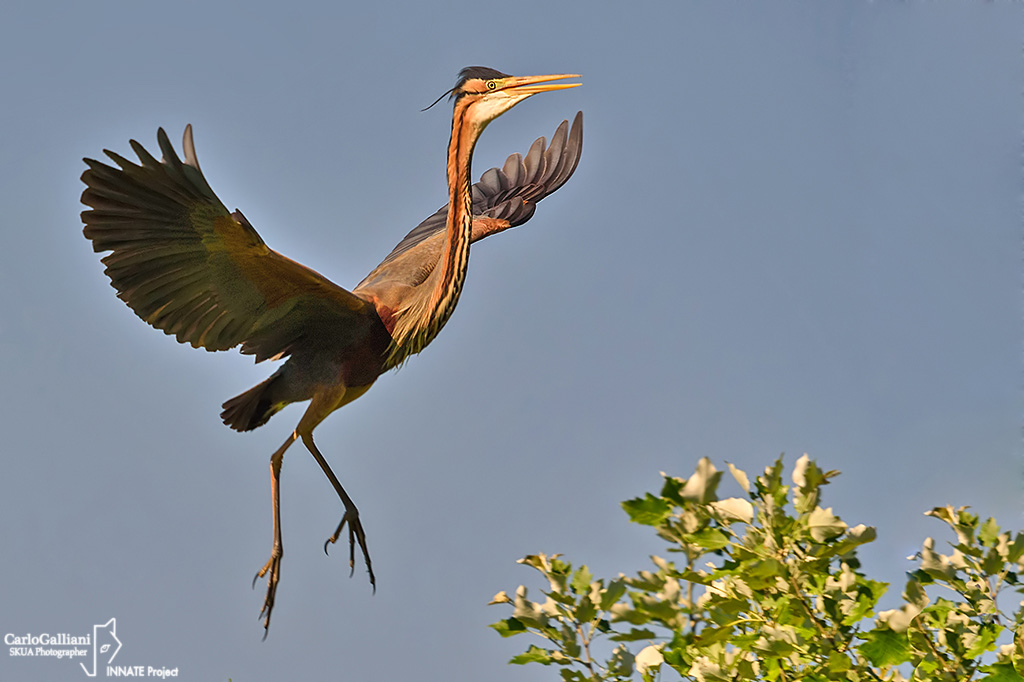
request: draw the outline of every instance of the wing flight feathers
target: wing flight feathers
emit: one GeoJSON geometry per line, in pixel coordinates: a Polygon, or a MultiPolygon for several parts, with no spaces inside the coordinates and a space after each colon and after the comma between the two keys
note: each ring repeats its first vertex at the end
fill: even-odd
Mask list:
{"type": "MultiPolygon", "coordinates": [[[[518,152],[508,157],[502,168],[492,168],[483,173],[479,181],[472,186],[474,222],[473,242],[499,231],[523,224],[531,218],[538,202],[558,189],[572,176],[581,158],[583,130],[582,112],[577,112],[570,129],[567,120],[560,124],[548,145],[544,137],[537,138],[524,158],[518,152]]],[[[409,280],[406,284],[415,286],[430,272],[439,252],[439,245],[432,244],[445,229],[448,209],[447,204],[413,229],[393,250],[354,290],[359,292],[387,281],[409,280]],[[398,270],[409,270],[406,276],[398,270]]]]}
{"type": "Polygon", "coordinates": [[[101,260],[119,297],[142,319],[180,341],[215,352],[243,344],[242,352],[256,355],[258,360],[289,354],[300,342],[312,343],[313,332],[328,331],[341,337],[334,340],[344,343],[346,334],[357,334],[353,318],[376,314],[369,303],[336,285],[314,271],[271,251],[241,213],[230,214],[210,187],[200,169],[193,142],[191,126],[187,126],[183,138],[184,162],[180,159],[162,128],[156,134],[163,159],[159,161],[134,139],[129,143],[139,159],[138,165],[111,151],[105,152],[117,167],[87,158],[82,202],[91,209],[83,212],[84,232],[96,252],[111,251],[101,260]]]}

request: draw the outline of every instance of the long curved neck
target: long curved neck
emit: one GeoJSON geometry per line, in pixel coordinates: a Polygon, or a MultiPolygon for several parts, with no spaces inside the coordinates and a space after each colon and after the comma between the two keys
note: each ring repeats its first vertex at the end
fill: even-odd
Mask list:
{"type": "Polygon", "coordinates": [[[477,127],[466,121],[468,106],[457,106],[453,114],[453,123],[448,152],[447,166],[449,201],[444,247],[435,272],[439,272],[439,277],[433,287],[430,299],[434,314],[440,318],[438,332],[454,310],[464,284],[468,263],[472,224],[471,165],[473,151],[480,132],[477,127]]]}
{"type": "Polygon", "coordinates": [[[438,262],[406,308],[398,313],[393,333],[393,341],[387,364],[393,367],[427,346],[437,335],[451,316],[459,299],[467,273],[472,227],[471,160],[474,148],[482,128],[468,120],[469,103],[456,102],[447,159],[449,202],[444,245],[438,262]]]}

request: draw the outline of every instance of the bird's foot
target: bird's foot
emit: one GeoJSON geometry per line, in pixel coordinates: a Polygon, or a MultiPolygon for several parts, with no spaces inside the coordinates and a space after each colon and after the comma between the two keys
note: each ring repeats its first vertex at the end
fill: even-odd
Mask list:
{"type": "Polygon", "coordinates": [[[359,512],[354,507],[346,510],[336,530],[330,538],[325,542],[324,549],[326,554],[329,545],[337,541],[346,525],[348,525],[350,549],[350,576],[354,574],[355,556],[355,547],[357,542],[362,553],[367,569],[372,587],[375,593],[375,578],[372,567],[372,562],[368,551],[365,534],[359,518],[359,512]]]}
{"type": "Polygon", "coordinates": [[[283,551],[277,547],[275,547],[269,560],[260,570],[253,579],[253,589],[257,580],[266,576],[268,580],[266,597],[260,612],[259,617],[264,618],[264,640],[269,632],[269,625],[275,601],[276,590],[280,575],[281,562],[283,555],[283,551]]]}

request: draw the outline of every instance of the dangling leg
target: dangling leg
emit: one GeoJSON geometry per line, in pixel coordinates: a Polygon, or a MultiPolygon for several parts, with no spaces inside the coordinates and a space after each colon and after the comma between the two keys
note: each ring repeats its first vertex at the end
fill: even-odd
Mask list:
{"type": "Polygon", "coordinates": [[[259,617],[264,617],[265,639],[269,631],[269,624],[275,600],[275,596],[280,574],[280,567],[283,554],[283,550],[280,515],[280,474],[284,453],[297,437],[297,433],[293,432],[289,439],[271,456],[271,484],[273,515],[273,544],[271,557],[255,576],[253,580],[253,588],[258,579],[267,576],[268,582],[266,598],[259,617]]]}
{"type": "Polygon", "coordinates": [[[358,543],[368,570],[370,582],[375,592],[375,578],[363,528],[359,519],[359,511],[336,477],[326,460],[316,447],[312,435],[313,429],[333,411],[359,397],[369,389],[372,384],[358,387],[347,387],[339,384],[315,395],[296,429],[304,444],[325,473],[345,507],[345,512],[340,523],[335,532],[325,543],[325,554],[330,543],[335,543],[347,523],[349,530],[350,552],[350,574],[354,573],[355,547],[358,543]]]}
{"type": "Polygon", "coordinates": [[[335,489],[345,508],[345,512],[336,530],[323,546],[326,554],[328,545],[336,542],[346,524],[349,526],[350,556],[350,576],[354,574],[355,546],[358,541],[369,575],[369,579],[375,593],[375,578],[372,567],[372,562],[368,551],[365,534],[359,518],[359,511],[338,480],[325,459],[316,447],[313,441],[312,434],[304,434],[301,439],[321,467],[335,489]]]}

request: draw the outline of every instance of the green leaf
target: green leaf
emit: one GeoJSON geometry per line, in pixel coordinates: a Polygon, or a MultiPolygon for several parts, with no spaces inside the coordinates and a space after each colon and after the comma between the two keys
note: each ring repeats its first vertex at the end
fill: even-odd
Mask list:
{"type": "Polygon", "coordinates": [[[620,577],[610,582],[607,587],[602,593],[599,606],[601,610],[607,610],[621,598],[626,592],[626,586],[625,577],[620,577]]]}
{"type": "MultiPolygon", "coordinates": [[[[579,634],[575,628],[575,624],[568,622],[563,622],[560,632],[561,636],[558,644],[563,655],[557,662],[561,664],[570,659],[574,659],[579,657],[582,651],[581,645],[579,641],[579,634]]],[[[555,641],[550,635],[548,640],[555,641]]]]}
{"type": "Polygon", "coordinates": [[[784,565],[776,559],[772,558],[760,560],[755,560],[745,564],[744,569],[741,574],[752,589],[757,590],[762,590],[776,585],[778,581],[778,577],[782,575],[784,569],[784,565]]]}
{"type": "Polygon", "coordinates": [[[1014,668],[1019,674],[1024,675],[1024,624],[1017,626],[1014,637],[1013,648],[1011,651],[1011,661],[1014,668]]]}
{"type": "Polygon", "coordinates": [[[550,566],[548,558],[545,554],[541,553],[536,555],[528,555],[518,560],[519,563],[531,566],[542,572],[546,573],[550,571],[550,566]]]}
{"type": "Polygon", "coordinates": [[[581,595],[589,593],[593,577],[586,565],[582,565],[574,574],[570,584],[574,592],[581,595]]]}
{"type": "Polygon", "coordinates": [[[584,595],[580,599],[574,615],[577,622],[586,623],[592,620],[597,614],[597,609],[595,605],[588,595],[584,595]]]}
{"type": "Polygon", "coordinates": [[[607,666],[610,673],[627,678],[632,675],[634,667],[634,656],[625,646],[620,644],[613,650],[607,666]]]}
{"type": "Polygon", "coordinates": [[[1014,537],[1013,542],[1009,545],[1006,560],[1011,563],[1016,563],[1024,553],[1024,532],[1018,532],[1014,537]]]}
{"type": "Polygon", "coordinates": [[[671,505],[665,500],[647,493],[644,497],[626,501],[621,505],[629,516],[632,522],[644,525],[659,526],[671,513],[671,505]]]}
{"type": "Polygon", "coordinates": [[[920,581],[913,576],[909,577],[902,595],[907,603],[917,607],[918,612],[930,603],[930,599],[923,587],[920,581]]]}
{"type": "Polygon", "coordinates": [[[522,665],[533,662],[540,663],[544,665],[549,665],[552,661],[552,652],[535,645],[529,645],[527,651],[512,658],[509,662],[511,664],[522,665]]]}
{"type": "Polygon", "coordinates": [[[989,623],[990,624],[982,624],[977,633],[977,635],[966,649],[965,656],[970,659],[979,658],[983,653],[995,649],[995,641],[1001,632],[1002,628],[989,623]]]}
{"type": "Polygon", "coordinates": [[[654,638],[658,635],[653,631],[648,629],[642,629],[632,628],[627,632],[614,634],[608,638],[613,641],[625,642],[630,641],[649,640],[654,638]]]}
{"type": "Polygon", "coordinates": [[[756,478],[756,487],[759,494],[763,497],[773,497],[783,489],[782,482],[783,462],[781,454],[780,456],[771,467],[767,467],[763,475],[756,478]]]}
{"type": "Polygon", "coordinates": [[[729,536],[722,531],[716,528],[706,528],[698,532],[685,537],[687,541],[697,545],[704,549],[711,551],[717,550],[725,547],[730,544],[729,536]]]}
{"type": "Polygon", "coordinates": [[[683,506],[686,502],[681,495],[681,491],[686,481],[680,478],[669,476],[663,472],[661,472],[664,482],[660,493],[661,497],[678,506],[683,506]]]}
{"type": "Polygon", "coordinates": [[[888,628],[877,628],[861,635],[865,642],[858,647],[859,652],[865,656],[874,666],[894,666],[910,661],[910,646],[907,634],[896,632],[888,628]]]}
{"type": "Polygon", "coordinates": [[[1000,528],[994,518],[988,518],[982,525],[978,534],[978,539],[984,546],[991,547],[995,546],[997,540],[1000,533],[1000,528]]]}
{"type": "Polygon", "coordinates": [[[1004,561],[995,547],[989,549],[981,563],[980,569],[987,575],[995,575],[1002,571],[1004,565],[1004,561]]]}
{"type": "Polygon", "coordinates": [[[794,628],[787,625],[770,625],[766,624],[761,627],[761,638],[757,640],[753,646],[754,650],[770,657],[787,657],[795,651],[799,641],[799,637],[794,628]]]}
{"type": "Polygon", "coordinates": [[[978,679],[978,682],[1024,682],[1024,678],[1017,672],[1011,664],[1004,662],[1000,662],[985,666],[979,670],[988,674],[978,679]]]}
{"type": "Polygon", "coordinates": [[[514,616],[509,618],[489,625],[503,637],[510,637],[527,631],[526,626],[514,616]]]}
{"type": "Polygon", "coordinates": [[[837,651],[829,651],[828,662],[828,669],[830,673],[844,672],[850,669],[853,665],[853,663],[847,654],[837,651]]]}
{"type": "Polygon", "coordinates": [[[873,527],[868,527],[861,524],[849,529],[843,537],[836,540],[831,546],[828,551],[818,556],[841,556],[858,546],[872,542],[877,539],[877,530],[873,527]]]}
{"type": "Polygon", "coordinates": [[[949,558],[934,551],[934,539],[929,537],[923,542],[922,549],[920,554],[921,558],[920,569],[933,578],[949,580],[955,578],[956,570],[950,563],[949,558]]]}
{"type": "Polygon", "coordinates": [[[698,646],[705,647],[714,643],[728,640],[732,635],[734,631],[734,627],[730,625],[720,627],[712,627],[704,628],[697,637],[695,642],[698,646]]]}

